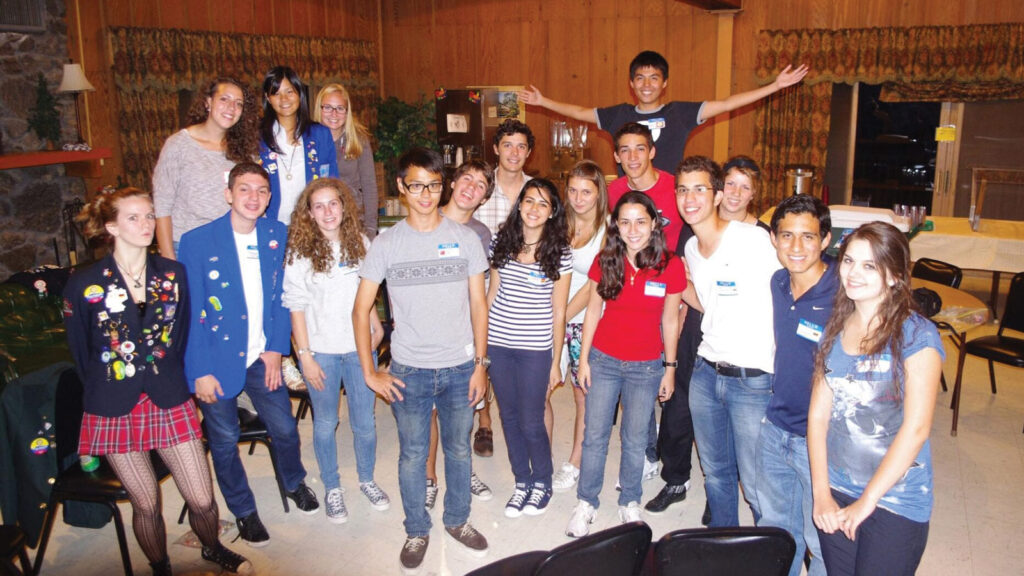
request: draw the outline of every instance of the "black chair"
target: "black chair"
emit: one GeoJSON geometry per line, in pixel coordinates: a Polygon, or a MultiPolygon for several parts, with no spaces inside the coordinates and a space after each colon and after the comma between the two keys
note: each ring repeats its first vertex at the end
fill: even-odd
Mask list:
{"type": "Polygon", "coordinates": [[[956,381],[953,394],[953,418],[951,435],[956,437],[959,413],[963,366],[967,355],[980,356],[988,361],[991,390],[994,395],[997,391],[994,370],[994,361],[1024,369],[1024,339],[1005,335],[1007,329],[1024,334],[1024,271],[1015,275],[1011,281],[1002,321],[996,335],[981,337],[966,341],[960,348],[956,381]]]}
{"type": "Polygon", "coordinates": [[[538,565],[549,555],[549,551],[531,551],[507,557],[467,573],[466,576],[518,576],[533,575],[538,565]]]}
{"type": "Polygon", "coordinates": [[[665,534],[655,545],[655,554],[656,575],[661,576],[785,576],[789,571],[795,554],[796,546],[794,539],[786,530],[773,527],[728,527],[722,528],[684,529],[665,534]]]}
{"type": "MultiPolygon", "coordinates": [[[[80,466],[74,465],[59,474],[53,484],[39,546],[34,563],[33,574],[39,574],[55,519],[60,505],[67,501],[91,502],[106,505],[112,512],[124,570],[126,576],[133,576],[132,568],[124,525],[117,503],[128,499],[128,494],[104,458],[100,458],[100,466],[94,472],[84,472],[80,466]]],[[[150,452],[157,481],[161,482],[170,476],[170,472],[155,452],[150,452]]]]}
{"type": "Polygon", "coordinates": [[[26,551],[26,538],[24,532],[18,525],[1,525],[0,530],[0,551],[2,558],[0,562],[0,574],[6,575],[25,575],[32,574],[31,564],[26,551]],[[15,557],[19,560],[21,567],[20,572],[14,563],[15,557]]]}
{"type": "MultiPolygon", "coordinates": [[[[937,260],[926,258],[921,258],[915,262],[911,272],[912,277],[937,283],[955,288],[959,288],[963,275],[962,270],[957,266],[937,260]]],[[[956,332],[951,325],[945,322],[934,322],[940,330],[946,330],[950,332],[950,338],[958,347],[961,343],[956,332]]],[[[948,390],[943,373],[940,369],[940,381],[943,392],[948,390]]]]}
{"type": "MultiPolygon", "coordinates": [[[[238,443],[242,444],[249,443],[248,455],[253,455],[257,443],[264,445],[268,450],[283,507],[286,514],[290,511],[285,488],[279,470],[276,452],[271,446],[272,440],[265,425],[257,415],[245,409],[239,408],[238,412],[240,431],[238,443]]],[[[187,510],[187,503],[184,503],[177,522],[183,524],[187,510]]],[[[205,421],[202,421],[205,445],[207,436],[205,421]]]]}
{"type": "Polygon", "coordinates": [[[312,406],[308,388],[304,387],[300,388],[288,388],[288,394],[291,399],[298,399],[298,404],[296,408],[296,419],[301,420],[305,418],[308,413],[312,414],[312,406]]]}
{"type": "Polygon", "coordinates": [[[586,536],[552,550],[536,569],[535,576],[562,576],[566,574],[584,574],[588,576],[634,576],[640,574],[650,546],[652,534],[650,527],[645,523],[639,521],[620,525],[586,536]]]}
{"type": "Polygon", "coordinates": [[[915,262],[911,272],[911,277],[934,282],[955,288],[959,288],[963,275],[962,271],[959,267],[937,260],[926,258],[921,258],[915,262]]]}

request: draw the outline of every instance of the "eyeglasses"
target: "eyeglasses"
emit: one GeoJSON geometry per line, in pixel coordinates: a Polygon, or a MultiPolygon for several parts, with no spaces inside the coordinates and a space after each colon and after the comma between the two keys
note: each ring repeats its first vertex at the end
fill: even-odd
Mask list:
{"type": "Polygon", "coordinates": [[[676,195],[681,196],[685,195],[691,192],[699,194],[704,194],[708,192],[711,188],[703,185],[699,185],[691,188],[688,188],[684,186],[678,186],[676,189],[676,195]]]}
{"type": "Polygon", "coordinates": [[[321,105],[320,110],[321,108],[322,113],[327,114],[333,113],[334,114],[342,114],[347,113],[347,106],[342,105],[336,106],[325,105],[321,105]]]}
{"type": "Polygon", "coordinates": [[[440,194],[443,189],[443,183],[440,181],[436,181],[425,184],[418,182],[408,183],[403,180],[403,184],[410,194],[417,196],[421,195],[426,191],[432,194],[440,194]]]}

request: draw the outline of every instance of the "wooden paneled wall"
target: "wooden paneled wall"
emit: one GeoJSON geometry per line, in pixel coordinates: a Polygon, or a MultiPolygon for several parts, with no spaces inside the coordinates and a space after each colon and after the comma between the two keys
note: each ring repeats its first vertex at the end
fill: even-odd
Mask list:
{"type": "MultiPolygon", "coordinates": [[[[441,86],[536,84],[546,96],[587,106],[603,106],[631,100],[628,82],[628,63],[640,50],[651,49],[663,53],[671,64],[667,98],[698,101],[714,98],[717,16],[675,0],[381,0],[383,83],[386,93],[410,100],[441,86]]],[[[841,28],[973,24],[1024,21],[1024,3],[1019,0],[900,0],[743,0],[744,10],[734,16],[732,93],[755,88],[756,33],[761,29],[841,28]]],[[[538,135],[539,144],[528,167],[532,171],[547,172],[548,122],[554,117],[546,111],[530,107],[526,119],[538,135]]],[[[730,123],[730,154],[751,152],[754,116],[749,110],[734,111],[730,123]]],[[[712,154],[712,132],[707,125],[693,133],[686,152],[712,154]]],[[[598,140],[591,153],[609,173],[613,170],[609,138],[598,140]]]]}
{"type": "MultiPolygon", "coordinates": [[[[86,74],[97,90],[87,94],[90,126],[93,146],[114,148],[114,159],[105,164],[102,178],[88,179],[87,188],[91,191],[104,184],[114,182],[122,167],[118,126],[119,117],[104,30],[110,26],[125,26],[159,28],[176,28],[237,33],[341,37],[377,41],[379,36],[379,3],[375,0],[219,0],[215,2],[203,0],[66,0],[68,16],[69,54],[74,61],[83,63],[86,74]]],[[[292,63],[300,71],[302,63],[292,63]]],[[[261,79],[245,79],[255,84],[261,79]]]]}

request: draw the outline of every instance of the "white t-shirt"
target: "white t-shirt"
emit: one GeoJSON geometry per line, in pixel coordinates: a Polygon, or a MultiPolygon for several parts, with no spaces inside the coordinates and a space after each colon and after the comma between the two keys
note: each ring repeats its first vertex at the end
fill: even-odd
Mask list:
{"type": "Polygon", "coordinates": [[[258,249],[258,237],[255,227],[250,233],[246,234],[233,233],[236,249],[238,256],[247,311],[248,327],[247,367],[252,365],[266,349],[266,339],[263,329],[263,294],[261,270],[258,249]]]}
{"type": "Polygon", "coordinates": [[[704,310],[702,325],[703,338],[697,353],[708,361],[729,363],[741,367],[758,369],[771,373],[774,369],[773,305],[770,287],[771,276],[781,267],[767,232],[754,225],[731,221],[723,232],[719,245],[710,258],[703,258],[698,249],[698,237],[693,237],[685,245],[684,253],[694,286],[704,310]]]}
{"type": "Polygon", "coordinates": [[[289,143],[289,139],[282,131],[279,124],[275,124],[275,140],[281,152],[278,156],[279,169],[276,176],[278,178],[281,201],[278,213],[278,220],[287,225],[290,224],[290,219],[296,203],[306,185],[306,169],[303,138],[299,138],[294,147],[289,143]]]}
{"type": "MultiPolygon", "coordinates": [[[[606,227],[602,225],[588,243],[577,249],[572,249],[572,256],[573,260],[572,269],[573,274],[570,281],[569,302],[589,281],[588,274],[594,260],[600,252],[603,245],[606,227]]],[[[582,324],[585,317],[586,307],[568,321],[568,323],[575,323],[582,324]]]]}

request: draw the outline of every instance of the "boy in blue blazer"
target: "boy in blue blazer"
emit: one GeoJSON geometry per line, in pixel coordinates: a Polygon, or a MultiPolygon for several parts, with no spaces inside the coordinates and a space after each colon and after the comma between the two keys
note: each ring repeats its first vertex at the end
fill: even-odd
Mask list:
{"type": "Polygon", "coordinates": [[[235,516],[241,538],[254,547],[265,546],[270,538],[258,515],[255,500],[238,453],[239,426],[236,397],[244,390],[248,394],[271,436],[285,491],[303,513],[314,514],[319,507],[314,493],[304,484],[305,470],[301,462],[298,433],[286,387],[282,386],[281,356],[289,352],[291,324],[289,312],[281,304],[283,268],[287,230],[285,224],[263,217],[271,196],[268,173],[257,164],[244,161],[231,170],[225,196],[231,211],[217,220],[186,233],[181,240],[179,257],[186,269],[192,298],[191,325],[185,358],[186,376],[203,412],[216,478],[229,509],[235,516]]]}

